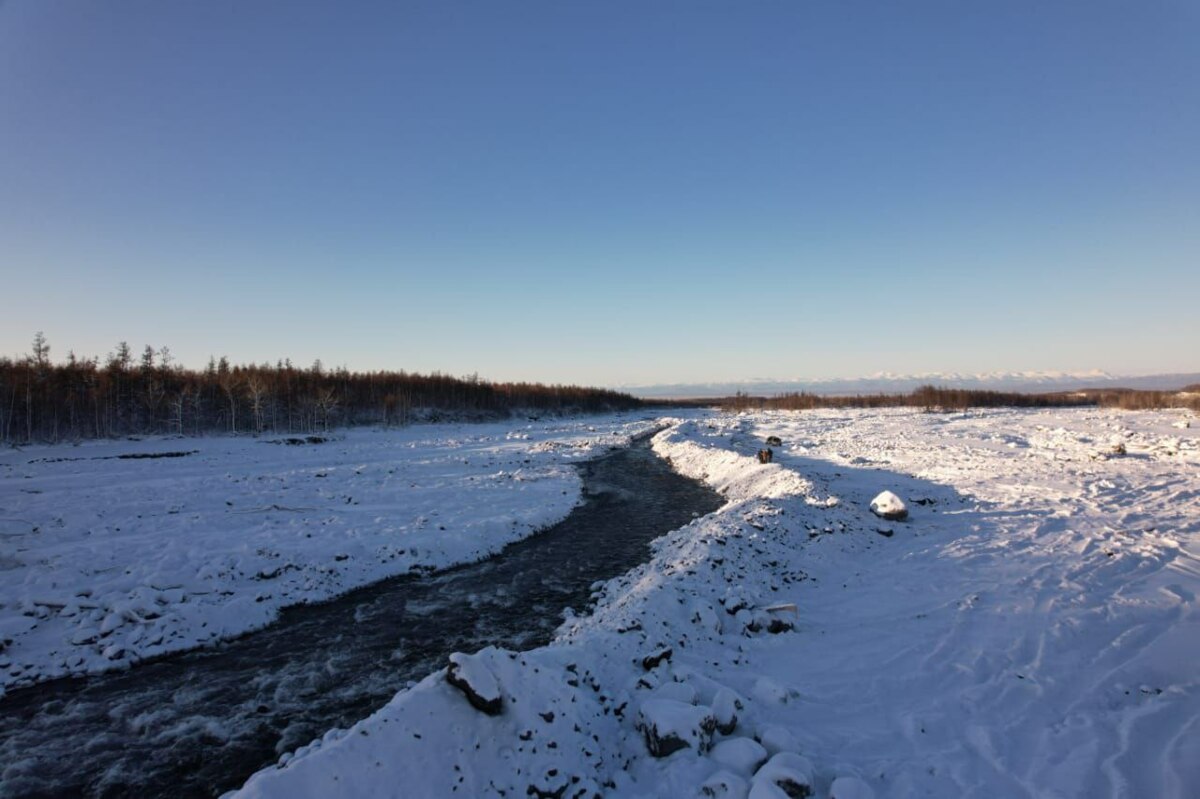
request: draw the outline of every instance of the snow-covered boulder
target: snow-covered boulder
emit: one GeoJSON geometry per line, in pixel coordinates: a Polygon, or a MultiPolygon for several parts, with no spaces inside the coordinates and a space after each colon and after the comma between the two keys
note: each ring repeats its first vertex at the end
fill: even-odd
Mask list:
{"type": "Polygon", "coordinates": [[[746,799],[749,788],[748,782],[741,777],[728,771],[721,770],[715,773],[704,782],[700,789],[701,796],[711,799],[746,799]]]}
{"type": "Polygon", "coordinates": [[[754,776],[749,799],[800,799],[812,795],[813,787],[813,766],[808,759],[792,752],[780,752],[772,757],[754,776]]]}
{"type": "Polygon", "coordinates": [[[747,608],[742,608],[735,613],[735,622],[745,635],[751,635],[760,631],[769,620],[764,612],[760,610],[754,610],[747,608]]]}
{"type": "Polygon", "coordinates": [[[843,776],[835,779],[830,787],[829,799],[874,799],[874,792],[867,783],[858,777],[848,776],[843,776]]]}
{"type": "Polygon", "coordinates": [[[94,643],[99,639],[100,635],[93,629],[81,628],[74,632],[69,639],[70,643],[74,645],[85,645],[94,643]]]}
{"type": "Polygon", "coordinates": [[[723,768],[735,773],[749,776],[755,773],[768,759],[768,753],[762,745],[748,737],[737,737],[723,740],[714,745],[710,754],[710,758],[723,768]]]}
{"type": "Polygon", "coordinates": [[[754,604],[746,595],[742,587],[737,586],[729,588],[725,591],[725,595],[718,600],[728,615],[735,616],[740,610],[752,608],[754,604]]]}
{"type": "Polygon", "coordinates": [[[739,696],[729,688],[721,687],[713,697],[712,708],[718,731],[724,735],[730,735],[736,727],[739,715],[744,706],[739,696]]]}
{"type": "Polygon", "coordinates": [[[790,693],[786,687],[771,678],[763,676],[757,679],[752,689],[755,698],[768,705],[783,705],[789,701],[790,693]]]}
{"type": "Polygon", "coordinates": [[[908,514],[908,510],[904,502],[895,494],[889,491],[883,491],[873,499],[870,505],[871,511],[882,518],[890,520],[904,520],[908,514]]]}
{"type": "Polygon", "coordinates": [[[656,698],[646,700],[639,710],[637,727],[642,733],[650,754],[656,757],[664,757],[682,749],[691,748],[700,753],[707,752],[717,723],[711,711],[708,707],[697,706],[674,700],[656,698]]]}
{"type": "MultiPolygon", "coordinates": [[[[747,799],[790,799],[790,795],[774,783],[767,781],[753,783],[747,799]]],[[[805,793],[796,796],[808,796],[811,794],[805,793]]]]}
{"type": "Polygon", "coordinates": [[[691,621],[706,630],[719,636],[722,632],[722,621],[710,602],[697,601],[692,606],[691,610],[692,614],[691,621]]]}
{"type": "Polygon", "coordinates": [[[786,751],[797,751],[799,745],[794,735],[785,727],[778,725],[767,725],[760,730],[757,739],[771,755],[786,751]]]}
{"type": "Polygon", "coordinates": [[[697,697],[697,693],[695,687],[685,682],[667,681],[654,690],[653,694],[655,698],[669,699],[688,704],[695,704],[697,697]]]}
{"type": "Polygon", "coordinates": [[[494,675],[478,655],[468,655],[461,653],[452,653],[449,658],[450,662],[446,676],[447,683],[461,690],[472,706],[489,715],[497,715],[501,712],[503,704],[499,684],[494,675]]]}

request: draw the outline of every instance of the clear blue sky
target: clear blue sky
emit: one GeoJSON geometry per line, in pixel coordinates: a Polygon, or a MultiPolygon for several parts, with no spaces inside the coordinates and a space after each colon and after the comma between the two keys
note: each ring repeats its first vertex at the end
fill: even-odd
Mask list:
{"type": "Polygon", "coordinates": [[[0,354],[25,353],[35,331],[44,330],[56,356],[106,353],[117,343],[165,345],[190,366],[224,353],[236,361],[292,360],[521,379],[617,384],[904,372],[1099,368],[1122,373],[1200,370],[1200,4],[1193,2],[427,2],[206,2],[0,0],[0,354]]]}

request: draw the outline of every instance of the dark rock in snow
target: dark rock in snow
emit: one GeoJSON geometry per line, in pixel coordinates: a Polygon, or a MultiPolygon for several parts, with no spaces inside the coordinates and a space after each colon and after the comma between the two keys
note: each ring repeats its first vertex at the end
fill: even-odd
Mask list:
{"type": "Polygon", "coordinates": [[[765,439],[765,443],[769,446],[782,446],[782,441],[780,437],[776,436],[769,436],[765,439]]]}
{"type": "Polygon", "coordinates": [[[664,647],[646,656],[642,660],[642,665],[645,670],[649,671],[655,668],[664,661],[669,661],[673,654],[673,649],[664,647]]]}
{"type": "Polygon", "coordinates": [[[462,691],[472,706],[489,715],[497,715],[501,712],[503,703],[498,683],[492,673],[480,660],[478,656],[471,656],[460,653],[453,653],[450,657],[450,662],[446,677],[448,683],[462,691]]]}
{"type": "Polygon", "coordinates": [[[527,795],[541,799],[562,799],[571,781],[568,775],[556,768],[547,768],[535,783],[531,783],[527,789],[527,795]]]}
{"type": "Polygon", "coordinates": [[[771,634],[778,634],[784,632],[790,631],[794,629],[794,624],[790,619],[775,617],[771,617],[768,623],[767,632],[771,634]]]}

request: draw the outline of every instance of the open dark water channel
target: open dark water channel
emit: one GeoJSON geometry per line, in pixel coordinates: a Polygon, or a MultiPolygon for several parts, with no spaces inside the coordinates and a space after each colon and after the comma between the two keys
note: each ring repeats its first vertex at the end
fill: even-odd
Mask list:
{"type": "Polygon", "coordinates": [[[646,560],[649,541],[721,506],[720,495],[671,471],[644,441],[579,466],[585,487],[585,501],[561,523],[509,547],[493,559],[428,576],[397,577],[360,589],[328,603],[287,609],[273,626],[212,648],[166,657],[120,673],[56,681],[16,691],[0,700],[0,797],[69,796],[208,797],[238,787],[254,772],[334,727],[347,727],[385,704],[399,689],[443,666],[452,651],[474,651],[491,644],[525,650],[548,643],[566,607],[585,608],[593,581],[611,578],[646,560]]]}

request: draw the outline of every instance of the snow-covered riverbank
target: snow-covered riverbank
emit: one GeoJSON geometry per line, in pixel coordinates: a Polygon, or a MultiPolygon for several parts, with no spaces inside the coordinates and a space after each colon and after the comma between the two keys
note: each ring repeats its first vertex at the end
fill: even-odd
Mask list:
{"type": "Polygon", "coordinates": [[[656,437],[655,448],[682,472],[710,482],[730,500],[723,509],[659,540],[652,562],[604,585],[594,615],[566,621],[555,644],[525,654],[486,650],[459,668],[497,714],[483,714],[437,672],[349,731],[338,731],[248,781],[243,796],[448,795],[665,796],[780,796],[807,781],[817,796],[1188,796],[1200,785],[1200,649],[1195,598],[1200,586],[1200,431],[1178,414],[1083,410],[997,411],[941,415],[897,410],[725,416],[684,422],[656,437]],[[869,503],[881,490],[895,491],[909,506],[908,520],[890,523],[870,514],[869,503]],[[763,465],[753,456],[769,436],[779,436],[775,463],[763,465]]]}
{"type": "Polygon", "coordinates": [[[477,560],[566,516],[579,499],[579,477],[569,464],[627,444],[634,435],[652,430],[656,423],[640,414],[491,424],[424,425],[398,430],[348,430],[325,441],[217,437],[105,442],[0,451],[0,690],[50,677],[122,667],[154,655],[191,648],[264,626],[285,606],[325,599],[385,577],[477,560]]]}

